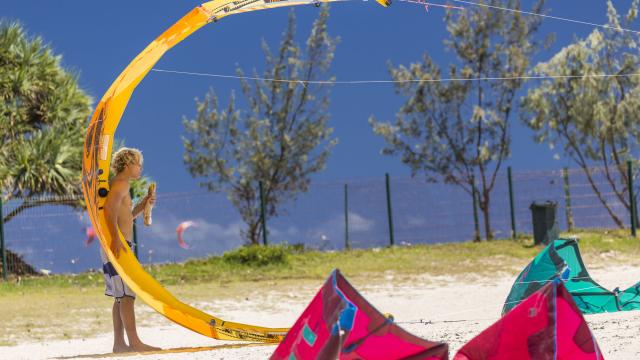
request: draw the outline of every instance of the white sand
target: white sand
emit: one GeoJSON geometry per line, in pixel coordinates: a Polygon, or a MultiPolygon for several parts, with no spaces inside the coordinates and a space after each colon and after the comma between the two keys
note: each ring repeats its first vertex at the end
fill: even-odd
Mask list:
{"type": "MultiPolygon", "coordinates": [[[[490,279],[456,279],[425,277],[399,281],[389,274],[384,283],[374,284],[354,283],[355,287],[379,310],[393,314],[397,323],[412,333],[433,341],[443,341],[449,344],[451,357],[464,344],[499,318],[502,304],[514,280],[513,276],[490,279]]],[[[217,341],[209,339],[173,324],[156,314],[154,318],[159,325],[154,327],[142,327],[138,330],[143,340],[170,350],[152,354],[132,354],[117,356],[108,353],[112,343],[111,334],[92,338],[42,343],[27,343],[11,347],[0,347],[0,359],[96,358],[101,357],[132,359],[267,359],[275,349],[274,345],[249,346],[241,343],[217,341]]],[[[306,285],[294,291],[275,288],[267,293],[254,294],[240,302],[222,301],[194,304],[199,308],[229,320],[276,327],[281,326],[290,326],[304,309],[322,283],[306,285]]],[[[606,359],[640,359],[640,311],[586,316],[589,324],[604,354],[606,359]]],[[[617,286],[623,290],[640,280],[640,268],[624,267],[612,267],[605,269],[590,269],[594,279],[607,288],[612,289],[617,286]]],[[[138,312],[152,311],[144,305],[138,304],[138,312]]]]}

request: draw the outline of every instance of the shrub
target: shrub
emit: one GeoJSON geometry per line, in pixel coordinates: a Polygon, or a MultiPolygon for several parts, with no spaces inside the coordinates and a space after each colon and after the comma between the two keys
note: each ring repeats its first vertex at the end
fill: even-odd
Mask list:
{"type": "Polygon", "coordinates": [[[244,246],[235,250],[228,252],[223,255],[223,259],[225,262],[250,266],[257,266],[276,265],[287,264],[289,255],[291,251],[287,245],[274,245],[268,246],[251,245],[247,246],[244,246]]]}

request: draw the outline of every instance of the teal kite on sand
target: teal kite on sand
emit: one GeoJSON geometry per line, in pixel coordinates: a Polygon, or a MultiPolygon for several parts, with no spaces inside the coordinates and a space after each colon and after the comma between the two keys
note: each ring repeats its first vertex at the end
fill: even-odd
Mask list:
{"type": "Polygon", "coordinates": [[[543,251],[539,253],[517,278],[506,301],[502,311],[503,315],[529,296],[555,278],[559,277],[564,280],[566,288],[573,297],[580,310],[585,314],[634,310],[640,310],[640,282],[622,292],[617,288],[612,291],[606,289],[594,281],[590,276],[581,257],[576,240],[559,239],[548,245],[543,251]]]}

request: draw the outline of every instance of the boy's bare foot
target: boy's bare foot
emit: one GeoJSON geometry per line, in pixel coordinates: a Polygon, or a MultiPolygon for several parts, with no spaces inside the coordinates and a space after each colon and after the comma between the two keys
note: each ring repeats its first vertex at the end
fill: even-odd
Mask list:
{"type": "Polygon", "coordinates": [[[141,342],[137,344],[133,344],[129,346],[129,351],[137,352],[141,352],[156,351],[161,350],[161,348],[148,345],[141,342]]]}
{"type": "Polygon", "coordinates": [[[114,345],[113,349],[113,353],[120,353],[127,352],[131,351],[129,347],[125,344],[121,345],[114,345]]]}

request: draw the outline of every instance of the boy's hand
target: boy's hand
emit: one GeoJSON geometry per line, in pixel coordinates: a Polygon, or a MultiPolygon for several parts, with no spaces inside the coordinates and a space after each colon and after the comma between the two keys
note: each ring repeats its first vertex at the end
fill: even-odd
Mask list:
{"type": "Polygon", "coordinates": [[[145,198],[145,206],[147,205],[154,206],[156,201],[156,196],[155,192],[151,195],[147,195],[145,198]]]}
{"type": "Polygon", "coordinates": [[[117,258],[119,257],[121,249],[125,254],[127,252],[126,248],[118,238],[114,238],[112,242],[110,247],[114,256],[117,258]]]}

